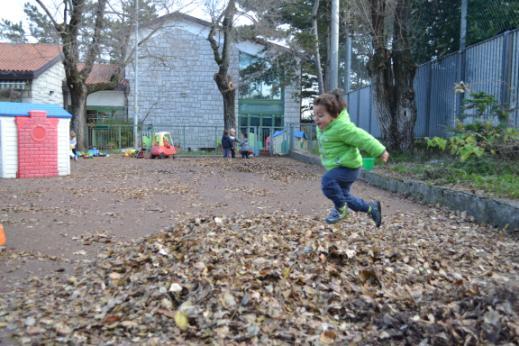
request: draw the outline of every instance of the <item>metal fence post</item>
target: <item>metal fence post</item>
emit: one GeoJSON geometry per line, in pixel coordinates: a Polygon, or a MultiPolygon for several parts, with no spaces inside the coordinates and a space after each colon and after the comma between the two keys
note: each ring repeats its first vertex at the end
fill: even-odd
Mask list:
{"type": "MultiPolygon", "coordinates": [[[[122,142],[121,131],[121,126],[117,126],[118,130],[118,144],[119,150],[122,146],[122,142]]],[[[137,130],[136,129],[134,136],[137,134],[137,130]]],[[[134,142],[137,143],[139,142],[134,142]]],[[[134,139],[135,141],[135,138],[134,139]]]]}
{"type": "Polygon", "coordinates": [[[293,150],[294,146],[294,142],[293,137],[294,139],[294,129],[293,124],[290,124],[289,131],[289,148],[288,150],[290,154],[293,150]]]}
{"type": "Polygon", "coordinates": [[[257,152],[258,156],[259,156],[261,151],[260,148],[260,137],[258,125],[254,127],[255,131],[255,139],[256,143],[255,148],[257,152]]]}
{"type": "Polygon", "coordinates": [[[430,124],[431,113],[431,109],[432,87],[432,64],[430,61],[428,64],[428,77],[426,95],[426,110],[425,114],[426,118],[425,121],[426,131],[426,135],[428,138],[431,134],[430,124]]]}
{"type": "Polygon", "coordinates": [[[369,113],[368,111],[369,117],[369,126],[368,124],[369,133],[373,135],[372,123],[373,113],[373,109],[372,105],[373,101],[373,90],[372,86],[370,86],[369,101],[370,99],[369,106],[369,113]]]}
{"type": "Polygon", "coordinates": [[[187,146],[186,145],[186,139],[185,126],[182,127],[183,141],[182,146],[184,150],[185,150],[187,146]]]}
{"type": "Polygon", "coordinates": [[[512,76],[513,44],[512,36],[510,31],[505,31],[503,38],[503,47],[502,62],[501,81],[502,79],[501,88],[501,98],[500,102],[502,107],[505,109],[509,109],[510,105],[511,91],[512,76]]]}
{"type": "Polygon", "coordinates": [[[360,114],[361,106],[360,89],[357,93],[357,119],[356,126],[360,127],[360,114]]]}
{"type": "MultiPolygon", "coordinates": [[[[466,73],[466,48],[458,52],[457,75],[457,83],[463,82],[466,83],[465,79],[466,73]]],[[[464,95],[463,91],[455,94],[455,101],[456,101],[454,109],[455,114],[453,114],[453,121],[452,126],[455,126],[456,120],[458,116],[462,113],[463,107],[464,95]]]]}

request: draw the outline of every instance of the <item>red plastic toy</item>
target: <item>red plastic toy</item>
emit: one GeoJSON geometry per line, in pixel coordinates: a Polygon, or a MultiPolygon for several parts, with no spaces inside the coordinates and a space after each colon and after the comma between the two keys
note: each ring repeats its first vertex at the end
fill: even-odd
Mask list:
{"type": "Polygon", "coordinates": [[[170,133],[166,131],[161,131],[163,132],[158,132],[154,134],[153,139],[151,150],[151,158],[153,159],[157,157],[160,158],[164,158],[171,157],[175,158],[176,153],[176,149],[173,143],[172,138],[170,133]]]}

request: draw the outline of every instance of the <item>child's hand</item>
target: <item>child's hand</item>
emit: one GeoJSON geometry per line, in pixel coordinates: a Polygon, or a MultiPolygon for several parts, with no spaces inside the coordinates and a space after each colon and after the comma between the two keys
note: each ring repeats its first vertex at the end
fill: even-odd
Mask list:
{"type": "Polygon", "coordinates": [[[387,163],[388,159],[389,161],[389,156],[390,156],[387,150],[385,150],[379,158],[382,162],[387,163]]]}

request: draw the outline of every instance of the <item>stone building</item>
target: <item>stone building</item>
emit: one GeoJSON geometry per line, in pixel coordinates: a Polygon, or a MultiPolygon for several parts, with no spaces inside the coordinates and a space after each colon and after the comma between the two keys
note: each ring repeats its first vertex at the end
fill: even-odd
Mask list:
{"type": "MultiPolygon", "coordinates": [[[[210,23],[181,13],[160,17],[160,29],[139,46],[138,85],[138,118],[145,128],[172,131],[175,143],[192,148],[209,148],[217,146],[223,130],[223,104],[222,97],[212,77],[218,69],[207,37],[210,23]]],[[[264,46],[255,42],[246,41],[234,43],[232,47],[230,71],[233,81],[237,84],[236,107],[237,123],[242,133],[246,132],[258,134],[257,138],[261,143],[277,129],[290,125],[300,125],[300,99],[294,96],[299,89],[299,85],[280,86],[261,82],[257,82],[249,87],[241,84],[240,71],[250,64],[264,50],[264,46]]],[[[126,77],[129,83],[128,108],[129,116],[133,118],[135,101],[135,67],[132,63],[126,69],[126,77]]],[[[151,28],[144,28],[139,34],[141,39],[150,33],[151,28]]]]}

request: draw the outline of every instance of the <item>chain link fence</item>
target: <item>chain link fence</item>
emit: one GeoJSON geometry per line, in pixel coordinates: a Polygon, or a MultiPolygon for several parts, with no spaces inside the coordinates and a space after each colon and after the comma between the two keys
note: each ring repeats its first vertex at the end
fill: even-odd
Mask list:
{"type": "MultiPolygon", "coordinates": [[[[218,156],[223,155],[221,143],[224,130],[224,126],[178,126],[154,124],[150,125],[140,126],[138,130],[140,136],[139,141],[142,147],[149,150],[152,145],[153,133],[165,131],[170,133],[179,156],[218,156]]],[[[106,151],[114,152],[134,147],[133,125],[127,124],[89,124],[88,129],[88,147],[106,151]]],[[[283,131],[283,127],[250,126],[246,127],[237,127],[236,132],[236,153],[240,151],[240,145],[247,136],[248,145],[254,156],[266,155],[271,154],[272,148],[271,143],[274,137],[283,131]]]]}
{"type": "MultiPolygon", "coordinates": [[[[494,97],[502,107],[510,112],[509,125],[513,127],[519,127],[519,30],[509,31],[490,39],[468,47],[464,51],[451,54],[436,60],[428,62],[419,66],[416,72],[414,83],[417,117],[414,134],[418,138],[436,136],[447,136],[461,113],[461,96],[455,93],[455,84],[463,81],[469,92],[484,92],[494,97]]],[[[380,137],[380,129],[378,124],[377,107],[371,85],[348,93],[346,98],[351,119],[358,126],[364,129],[376,137],[380,137]]]]}

